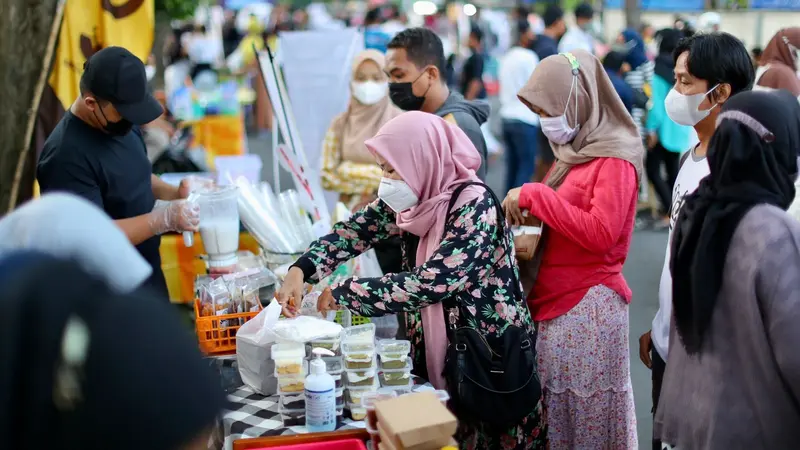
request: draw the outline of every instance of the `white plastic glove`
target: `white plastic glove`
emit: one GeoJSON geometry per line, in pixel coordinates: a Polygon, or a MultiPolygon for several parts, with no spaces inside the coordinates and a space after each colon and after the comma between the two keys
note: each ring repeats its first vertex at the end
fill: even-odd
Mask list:
{"type": "Polygon", "coordinates": [[[189,231],[193,232],[199,230],[199,207],[196,202],[189,202],[185,200],[178,200],[167,202],[159,202],[150,214],[149,223],[151,230],[156,236],[170,231],[174,231],[178,232],[189,231]]]}

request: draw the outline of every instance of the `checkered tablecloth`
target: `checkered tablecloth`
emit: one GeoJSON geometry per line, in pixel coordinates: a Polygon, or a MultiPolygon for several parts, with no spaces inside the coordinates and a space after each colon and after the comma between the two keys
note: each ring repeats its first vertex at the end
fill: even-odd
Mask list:
{"type": "MultiPolygon", "coordinates": [[[[219,424],[212,448],[221,448],[225,450],[232,450],[233,442],[238,439],[298,434],[308,432],[304,426],[284,427],[278,410],[279,406],[279,399],[278,395],[266,396],[256,393],[250,387],[244,386],[228,394],[228,399],[231,403],[229,410],[224,411],[219,424]]],[[[364,422],[345,419],[338,430],[365,428],[364,422]]],[[[414,390],[434,389],[431,385],[420,379],[415,379],[416,384],[414,390]]]]}

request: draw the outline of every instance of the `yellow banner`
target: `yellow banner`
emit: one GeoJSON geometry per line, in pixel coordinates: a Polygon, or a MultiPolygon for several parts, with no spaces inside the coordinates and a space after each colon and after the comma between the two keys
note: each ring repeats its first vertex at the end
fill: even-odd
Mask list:
{"type": "Polygon", "coordinates": [[[69,108],[79,94],[79,82],[85,61],[98,50],[110,46],[120,46],[126,48],[145,62],[151,52],[154,33],[154,0],[68,0],[66,5],[56,53],[49,82],[65,109],[69,108]]]}

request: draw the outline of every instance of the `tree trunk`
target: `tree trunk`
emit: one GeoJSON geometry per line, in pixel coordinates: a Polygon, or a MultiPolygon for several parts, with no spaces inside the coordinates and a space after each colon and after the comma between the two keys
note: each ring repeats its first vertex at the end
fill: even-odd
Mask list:
{"type": "Polygon", "coordinates": [[[4,108],[0,109],[0,214],[13,210],[33,132],[39,101],[45,87],[63,13],[64,1],[54,0],[0,0],[0,54],[6,62],[0,81],[0,97],[4,103],[4,108]]]}
{"type": "Polygon", "coordinates": [[[164,11],[160,10],[156,10],[154,39],[152,52],[155,60],[156,68],[156,73],[153,85],[158,89],[162,89],[164,85],[164,72],[165,68],[164,59],[164,49],[165,43],[171,32],[170,16],[164,11]]]}
{"type": "Polygon", "coordinates": [[[640,0],[625,0],[626,27],[631,28],[638,30],[641,23],[641,15],[640,0]]]}

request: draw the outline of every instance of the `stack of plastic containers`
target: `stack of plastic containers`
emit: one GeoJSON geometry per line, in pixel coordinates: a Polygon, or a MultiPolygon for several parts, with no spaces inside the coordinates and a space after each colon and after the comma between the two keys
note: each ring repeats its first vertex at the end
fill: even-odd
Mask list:
{"type": "Polygon", "coordinates": [[[413,367],[409,355],[411,347],[410,341],[404,340],[382,340],[378,342],[377,348],[380,364],[380,375],[379,377],[381,386],[393,388],[411,388],[413,384],[411,373],[413,367]]]}
{"type": "Polygon", "coordinates": [[[308,369],[304,344],[292,343],[281,343],[272,345],[272,358],[275,363],[275,375],[278,386],[277,390],[280,397],[279,410],[284,426],[300,426],[305,425],[305,399],[304,395],[305,379],[308,369]]]}
{"type": "Polygon", "coordinates": [[[345,381],[345,387],[347,391],[348,406],[353,420],[363,420],[366,416],[366,410],[362,405],[362,397],[367,393],[376,391],[379,387],[377,365],[377,356],[375,342],[375,324],[369,323],[344,329],[341,346],[344,363],[345,381]]]}

